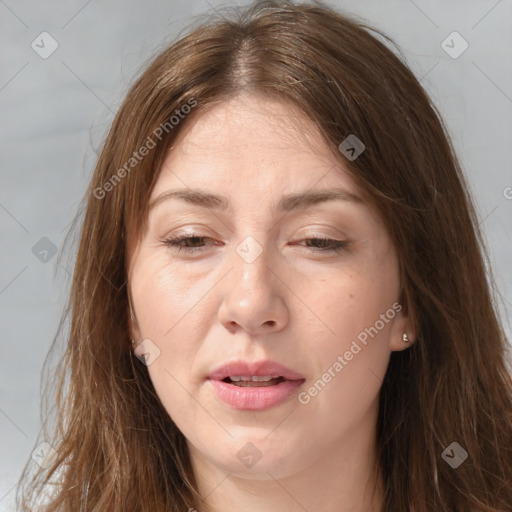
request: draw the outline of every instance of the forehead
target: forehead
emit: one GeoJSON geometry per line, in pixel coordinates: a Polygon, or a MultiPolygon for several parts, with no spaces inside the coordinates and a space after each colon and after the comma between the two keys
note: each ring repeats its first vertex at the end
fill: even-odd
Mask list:
{"type": "Polygon", "coordinates": [[[181,146],[181,150],[194,152],[203,147],[220,153],[227,148],[225,144],[237,151],[260,145],[264,148],[275,147],[281,147],[284,142],[296,149],[305,145],[318,146],[320,136],[313,122],[294,105],[290,102],[242,94],[231,99],[214,105],[196,119],[181,132],[174,146],[181,146]]]}
{"type": "Polygon", "coordinates": [[[335,156],[316,125],[296,107],[289,103],[249,96],[240,96],[216,105],[187,124],[179,134],[164,161],[150,201],[169,188],[206,186],[211,189],[224,190],[229,194],[256,196],[263,200],[271,196],[317,187],[342,187],[356,192],[357,186],[344,166],[342,158],[335,156]]]}

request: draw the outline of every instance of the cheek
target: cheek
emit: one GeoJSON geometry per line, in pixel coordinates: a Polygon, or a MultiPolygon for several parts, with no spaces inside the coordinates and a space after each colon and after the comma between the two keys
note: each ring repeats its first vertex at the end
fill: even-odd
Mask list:
{"type": "Polygon", "coordinates": [[[194,311],[189,292],[176,278],[176,273],[160,258],[153,257],[139,260],[140,261],[134,269],[131,284],[134,309],[142,338],[151,340],[157,348],[158,357],[146,367],[156,393],[170,417],[174,420],[182,418],[191,419],[188,412],[184,413],[190,409],[189,381],[190,369],[193,363],[198,347],[194,340],[191,323],[194,317],[194,311]]]}
{"type": "Polygon", "coordinates": [[[182,406],[187,399],[187,395],[184,389],[189,387],[189,379],[190,369],[199,346],[194,340],[192,323],[195,318],[193,305],[186,289],[177,281],[173,272],[162,262],[162,258],[141,259],[134,269],[131,280],[133,304],[141,339],[149,339],[152,350],[159,355],[147,368],[156,391],[169,413],[173,413],[175,406],[182,406]]]}
{"type": "Polygon", "coordinates": [[[306,392],[300,399],[309,417],[325,418],[326,429],[325,436],[336,436],[340,432],[350,433],[355,430],[362,420],[375,412],[375,406],[389,361],[390,354],[389,335],[395,311],[392,309],[393,297],[378,294],[370,295],[362,287],[359,292],[352,290],[352,295],[348,295],[346,300],[339,300],[338,305],[329,307],[326,322],[335,333],[320,337],[315,345],[310,348],[312,358],[311,363],[315,369],[306,392]],[[382,320],[381,314],[386,315],[386,311],[392,311],[382,320]]]}
{"type": "Polygon", "coordinates": [[[397,312],[399,287],[397,270],[393,264],[377,267],[373,272],[371,266],[363,272],[344,275],[336,287],[332,286],[335,281],[331,281],[329,291],[318,295],[310,294],[311,299],[321,313],[322,321],[328,328],[325,335],[319,337],[315,343],[316,375],[319,390],[324,385],[329,388],[322,400],[341,411],[367,407],[378,392],[388,364],[391,351],[389,342],[392,325],[397,312]]]}
{"type": "Polygon", "coordinates": [[[372,327],[378,321],[378,329],[384,336],[389,330],[392,318],[386,318],[387,322],[383,326],[379,319],[398,300],[399,288],[397,270],[392,265],[375,269],[367,268],[361,271],[335,276],[331,279],[322,281],[313,288],[307,291],[308,303],[312,304],[315,312],[325,326],[330,335],[323,338],[330,344],[334,343],[339,350],[356,337],[366,329],[372,327]]]}
{"type": "Polygon", "coordinates": [[[143,250],[141,255],[133,269],[131,279],[131,285],[133,304],[141,334],[145,337],[158,340],[169,335],[174,326],[186,313],[187,309],[190,309],[187,287],[176,277],[177,275],[162,255],[145,255],[143,250]]]}

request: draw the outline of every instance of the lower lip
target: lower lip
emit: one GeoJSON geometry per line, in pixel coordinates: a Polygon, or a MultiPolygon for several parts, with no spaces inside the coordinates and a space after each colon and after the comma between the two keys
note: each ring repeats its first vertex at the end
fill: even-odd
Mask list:
{"type": "Polygon", "coordinates": [[[255,411],[268,409],[277,405],[283,402],[296,392],[304,382],[304,380],[284,381],[272,386],[250,387],[237,386],[223,381],[209,379],[220,399],[230,406],[237,409],[255,411]]]}

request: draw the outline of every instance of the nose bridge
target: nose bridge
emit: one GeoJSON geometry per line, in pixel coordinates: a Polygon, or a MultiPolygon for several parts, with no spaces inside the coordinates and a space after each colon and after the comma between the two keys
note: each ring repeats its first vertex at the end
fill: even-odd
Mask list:
{"type": "Polygon", "coordinates": [[[234,279],[240,283],[243,287],[257,287],[261,288],[268,285],[268,278],[271,273],[269,269],[270,257],[270,251],[264,236],[261,234],[248,235],[236,246],[232,261],[234,266],[234,279]]]}
{"type": "Polygon", "coordinates": [[[260,329],[276,328],[282,328],[286,321],[286,307],[278,285],[279,280],[272,269],[272,255],[267,243],[268,237],[255,235],[247,235],[235,248],[230,263],[231,271],[224,290],[223,299],[219,314],[220,321],[231,329],[233,325],[237,324],[245,329],[255,333],[260,329]],[[261,241],[257,240],[257,236],[261,241]]]}

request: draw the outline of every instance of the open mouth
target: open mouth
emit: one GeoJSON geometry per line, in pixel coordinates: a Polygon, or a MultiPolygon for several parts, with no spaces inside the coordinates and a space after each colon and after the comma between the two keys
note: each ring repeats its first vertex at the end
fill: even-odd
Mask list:
{"type": "Polygon", "coordinates": [[[301,374],[274,361],[266,360],[252,362],[239,360],[226,363],[211,371],[207,376],[207,380],[219,399],[232,408],[243,411],[262,411],[276,406],[289,400],[304,384],[306,379],[301,374]]]}
{"type": "Polygon", "coordinates": [[[233,376],[231,377],[227,377],[222,381],[236,386],[243,387],[262,387],[273,386],[286,381],[284,377],[261,376],[243,377],[233,376]]]}
{"type": "Polygon", "coordinates": [[[299,388],[303,385],[306,379],[294,380],[290,380],[280,376],[263,376],[241,377],[233,376],[231,377],[226,377],[221,380],[210,379],[209,381],[220,399],[230,406],[238,410],[257,411],[268,409],[288,400],[293,394],[298,392],[299,388]]]}

